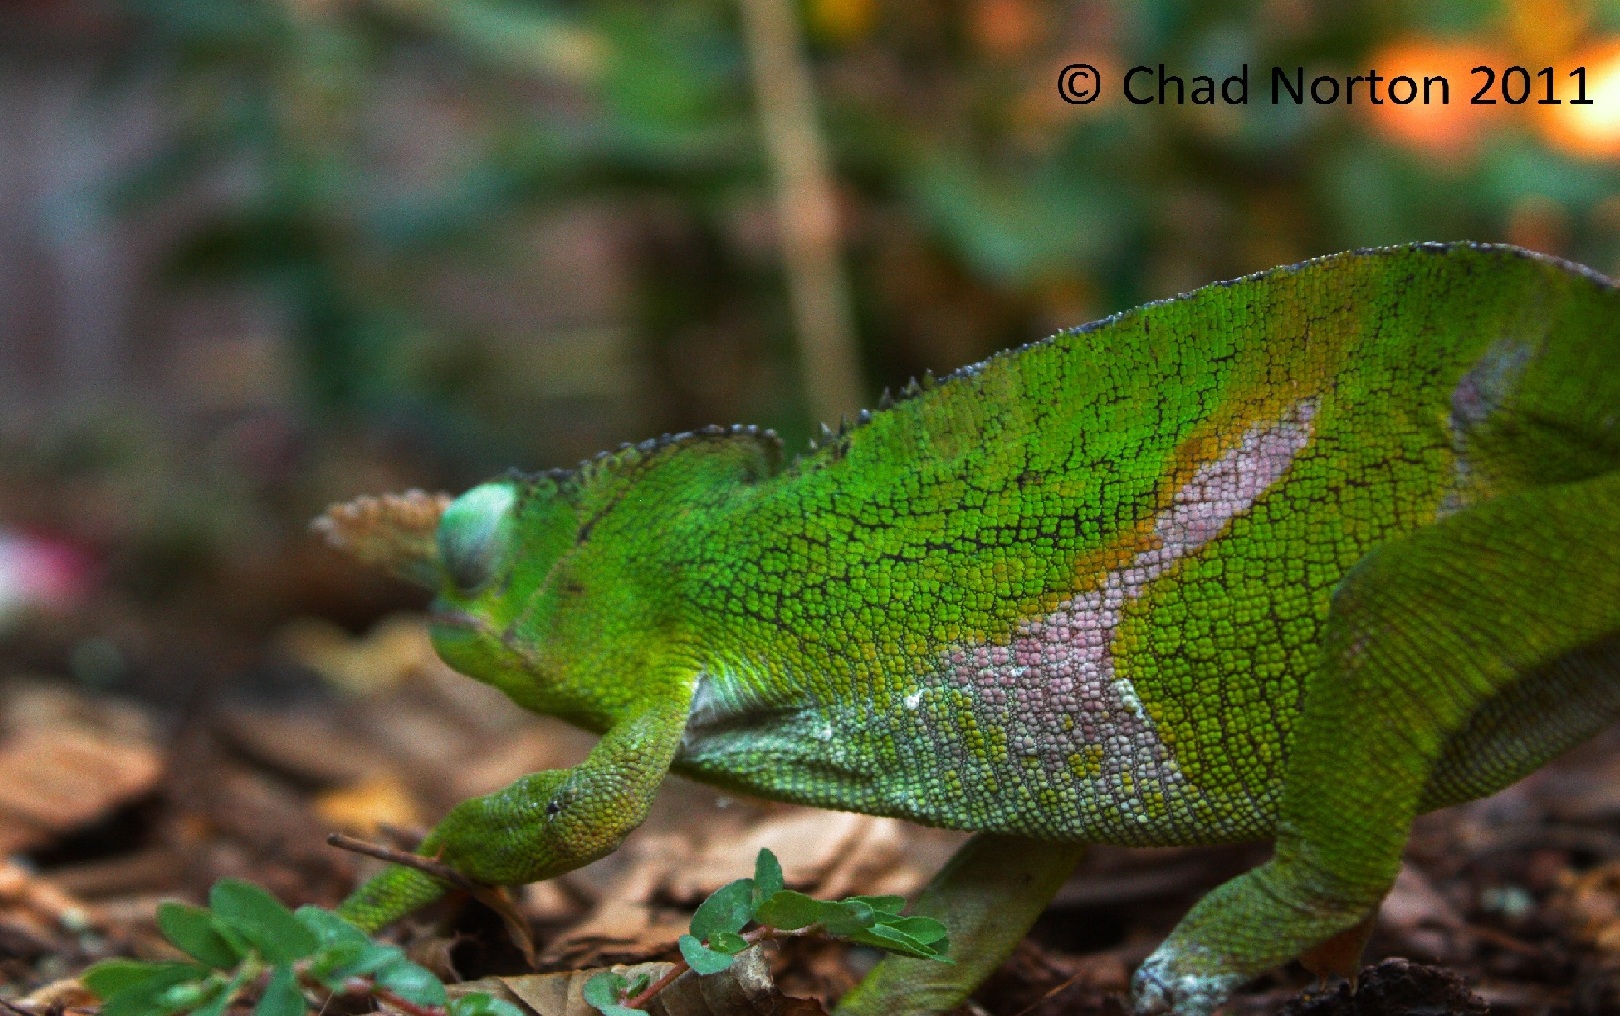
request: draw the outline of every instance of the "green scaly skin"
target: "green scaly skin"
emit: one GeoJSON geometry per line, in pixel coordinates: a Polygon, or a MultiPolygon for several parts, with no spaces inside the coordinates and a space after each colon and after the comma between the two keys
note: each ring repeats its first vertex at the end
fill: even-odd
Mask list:
{"type": "MultiPolygon", "coordinates": [[[[719,428],[624,449],[570,472],[508,478],[473,489],[439,523],[434,641],[444,659],[526,705],[604,734],[588,761],[458,806],[423,846],[477,880],[514,884],[553,876],[610,851],[637,825],[667,770],[764,796],[984,832],[926,891],[921,905],[950,924],[958,966],[888,959],[841,1006],[850,1016],[943,1010],[958,1002],[1021,936],[1087,843],[1184,844],[1275,838],[1275,859],[1211,892],[1138,971],[1132,990],[1138,1013],[1207,1014],[1244,980],[1358,928],[1388,891],[1415,814],[1497,791],[1601,727],[1620,711],[1620,301],[1610,283],[1573,266],[1506,247],[1424,245],[1339,255],[1211,287],[1000,355],[919,390],[786,466],[771,434],[719,428]]],[[[367,928],[387,923],[442,891],[425,875],[395,867],[361,888],[342,911],[367,928]]]]}

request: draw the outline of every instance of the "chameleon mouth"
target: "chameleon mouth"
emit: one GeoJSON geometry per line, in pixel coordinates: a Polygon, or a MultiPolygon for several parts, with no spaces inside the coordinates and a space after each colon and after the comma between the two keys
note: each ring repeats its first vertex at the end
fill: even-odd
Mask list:
{"type": "Polygon", "coordinates": [[[484,630],[484,626],[479,619],[464,611],[452,608],[440,607],[433,607],[429,612],[429,620],[431,625],[477,632],[484,630]]]}

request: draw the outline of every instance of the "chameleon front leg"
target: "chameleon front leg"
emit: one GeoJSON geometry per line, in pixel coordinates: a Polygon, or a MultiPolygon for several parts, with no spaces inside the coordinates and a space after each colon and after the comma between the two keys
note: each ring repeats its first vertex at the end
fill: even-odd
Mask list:
{"type": "Polygon", "coordinates": [[[834,1016],[907,1016],[943,1012],[961,1003],[988,974],[1010,954],[1068,876],[1085,851],[1084,845],[1051,843],[1006,835],[978,834],[965,844],[919,895],[913,912],[940,920],[948,927],[951,964],[889,955],[839,1003],[834,1016]]]}
{"type": "MultiPolygon", "coordinates": [[[[1201,900],[1134,976],[1133,993],[1136,1013],[1206,1016],[1243,982],[1348,930],[1372,915],[1393,882],[1412,821],[1437,761],[1474,711],[1519,681],[1536,681],[1538,672],[1620,632],[1620,473],[1528,490],[1476,505],[1373,551],[1347,574],[1332,600],[1317,671],[1308,683],[1283,784],[1276,851],[1272,861],[1222,885],[1201,900]]],[[[1592,674],[1592,680],[1615,681],[1611,670],[1592,674]]],[[[1544,751],[1549,745],[1526,744],[1524,751],[1544,751]]]]}
{"type": "MultiPolygon", "coordinates": [[[[613,726],[579,766],[531,774],[489,795],[461,802],[435,827],[417,851],[423,856],[434,857],[475,881],[493,884],[521,884],[554,877],[607,855],[643,820],[676,752],[685,720],[685,704],[670,704],[613,726]]],[[[338,909],[339,915],[370,932],[441,896],[448,887],[420,870],[393,865],[358,888],[338,909]]]]}

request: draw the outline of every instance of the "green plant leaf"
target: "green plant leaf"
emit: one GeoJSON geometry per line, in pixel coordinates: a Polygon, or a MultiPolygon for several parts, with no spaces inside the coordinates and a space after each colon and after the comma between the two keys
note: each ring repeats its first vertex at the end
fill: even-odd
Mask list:
{"type": "Polygon", "coordinates": [[[149,962],[118,958],[100,961],[85,970],[80,976],[80,983],[104,1001],[123,991],[159,977],[164,977],[163,987],[196,975],[198,969],[194,964],[149,962]],[[170,979],[169,974],[179,971],[180,976],[170,979]]]}
{"type": "Polygon", "coordinates": [[[320,945],[315,934],[298,921],[291,912],[267,892],[256,885],[235,879],[223,879],[216,883],[210,894],[210,904],[217,922],[237,933],[250,944],[270,963],[279,965],[293,962],[312,954],[320,945]]]}
{"type": "Polygon", "coordinates": [[[525,1016],[524,1011],[506,1000],[497,998],[485,992],[473,992],[450,1000],[448,1007],[448,1016],[525,1016]]]}
{"type": "Polygon", "coordinates": [[[251,964],[244,964],[224,987],[216,993],[208,1004],[196,1010],[192,1016],[221,1016],[239,993],[249,976],[255,973],[255,966],[251,964]]]}
{"type": "Polygon", "coordinates": [[[646,1016],[644,1011],[630,1008],[622,1004],[622,1000],[630,986],[629,982],[621,975],[611,971],[601,971],[586,982],[582,992],[583,999],[604,1016],[646,1016]]]}
{"type": "Polygon", "coordinates": [[[871,907],[875,911],[881,914],[891,914],[898,915],[905,905],[906,901],[905,897],[896,895],[871,896],[861,895],[855,895],[845,898],[844,902],[859,902],[871,907]]]}
{"type": "Polygon", "coordinates": [[[699,939],[708,939],[717,931],[739,932],[755,915],[754,882],[750,877],[735,881],[717,890],[701,903],[690,922],[691,933],[699,939]]]}
{"type": "Polygon", "coordinates": [[[926,944],[946,941],[948,930],[944,924],[934,919],[921,916],[906,916],[887,920],[880,918],[879,925],[907,935],[926,944]]]}
{"type": "Polygon", "coordinates": [[[82,982],[104,1000],[100,1013],[115,1016],[164,1016],[177,1010],[173,1004],[166,1004],[163,1000],[168,991],[177,986],[205,980],[211,974],[207,968],[191,963],[136,963],[132,961],[108,961],[90,968],[81,978],[82,982]]]}
{"type": "Polygon", "coordinates": [[[952,962],[947,958],[948,943],[942,939],[931,942],[924,942],[889,926],[882,924],[856,931],[845,936],[849,941],[878,948],[903,955],[942,962],[952,962]]]}
{"type": "MultiPolygon", "coordinates": [[[[395,946],[368,941],[363,943],[340,943],[332,947],[332,965],[327,970],[327,976],[338,979],[356,976],[373,975],[398,963],[408,962],[402,950],[395,946]]],[[[316,955],[317,962],[322,955],[319,951],[316,955]]]]}
{"type": "Polygon", "coordinates": [[[209,987],[217,987],[206,982],[188,981],[171,986],[158,995],[155,1001],[157,1010],[165,1012],[175,1012],[194,1009],[202,1005],[210,996],[209,987]]]}
{"type": "Polygon", "coordinates": [[[796,891],[783,889],[762,902],[755,915],[756,920],[769,926],[788,931],[803,929],[820,921],[824,915],[824,908],[831,905],[796,891]]]}
{"type": "Polygon", "coordinates": [[[826,934],[843,937],[873,926],[877,921],[877,912],[869,905],[855,898],[838,902],[818,900],[793,890],[782,890],[760,905],[756,917],[760,922],[783,930],[797,930],[817,924],[826,934]]]}
{"type": "Polygon", "coordinates": [[[851,935],[874,926],[877,920],[876,912],[864,902],[852,901],[823,902],[824,916],[817,922],[827,934],[840,937],[851,935]]]}
{"type": "Polygon", "coordinates": [[[754,902],[756,909],[760,903],[784,889],[783,871],[777,857],[770,850],[762,848],[756,858],[756,868],[754,878],[754,902]]]}
{"type": "Polygon", "coordinates": [[[357,968],[368,952],[368,943],[339,942],[323,946],[309,958],[306,973],[333,987],[358,972],[357,968]]]}
{"type": "Polygon", "coordinates": [[[375,983],[409,1002],[421,1005],[442,1006],[446,1004],[447,997],[443,984],[431,971],[408,960],[402,958],[380,968],[374,974],[375,983]]]}
{"type": "Polygon", "coordinates": [[[294,971],[287,965],[277,965],[260,999],[253,1010],[253,1016],[303,1016],[306,1008],[305,1000],[299,989],[294,971]]]}
{"type": "Polygon", "coordinates": [[[220,970],[234,969],[242,958],[235,948],[216,930],[212,915],[206,909],[175,902],[164,902],[157,909],[157,923],[165,938],[188,955],[209,966],[220,970]]]}
{"type": "Polygon", "coordinates": [[[718,931],[706,942],[707,946],[715,951],[731,955],[735,955],[748,948],[749,944],[747,940],[740,935],[732,932],[718,931]]]}
{"type": "Polygon", "coordinates": [[[294,912],[295,919],[315,935],[321,945],[358,942],[369,944],[372,940],[365,932],[331,911],[306,904],[294,912]]]}
{"type": "Polygon", "coordinates": [[[734,956],[730,954],[716,951],[707,947],[692,935],[686,934],[679,937],[678,945],[683,957],[691,968],[699,975],[711,975],[727,969],[731,966],[734,956]]]}

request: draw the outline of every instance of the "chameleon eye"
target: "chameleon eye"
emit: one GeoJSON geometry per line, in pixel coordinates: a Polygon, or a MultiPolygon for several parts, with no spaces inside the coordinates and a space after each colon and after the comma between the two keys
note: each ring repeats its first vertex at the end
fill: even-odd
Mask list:
{"type": "Polygon", "coordinates": [[[509,528],[510,510],[515,500],[515,491],[508,483],[489,483],[472,489],[453,502],[443,515],[437,534],[438,550],[441,562],[459,592],[467,596],[475,593],[492,579],[505,547],[509,528]]]}

